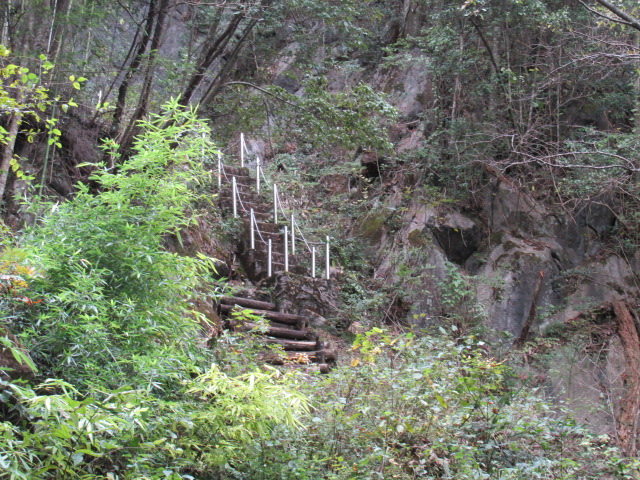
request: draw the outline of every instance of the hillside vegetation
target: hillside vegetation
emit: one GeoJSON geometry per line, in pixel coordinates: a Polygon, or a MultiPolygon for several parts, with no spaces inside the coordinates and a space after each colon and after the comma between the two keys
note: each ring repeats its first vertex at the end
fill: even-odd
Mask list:
{"type": "Polygon", "coordinates": [[[9,0],[0,7],[0,420],[0,479],[639,479],[638,434],[640,409],[639,212],[640,9],[634,1],[489,0],[442,2],[425,0],[363,1],[253,0],[241,3],[161,0],[9,0]],[[233,163],[241,131],[247,135],[250,161],[259,156],[269,176],[283,186],[308,235],[331,238],[335,299],[321,325],[345,344],[338,365],[327,375],[261,363],[265,343],[258,334],[221,332],[219,320],[202,309],[235,285],[219,273],[222,260],[238,284],[247,280],[234,262],[239,223],[219,212],[215,199],[217,155],[233,163]]]}

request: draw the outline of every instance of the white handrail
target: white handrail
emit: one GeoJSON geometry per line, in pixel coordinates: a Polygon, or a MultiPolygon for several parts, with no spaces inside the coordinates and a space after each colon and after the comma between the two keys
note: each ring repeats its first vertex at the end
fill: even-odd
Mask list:
{"type": "Polygon", "coordinates": [[[251,208],[250,215],[250,248],[255,251],[255,238],[254,217],[254,210],[255,209],[251,208]]]}
{"type": "Polygon", "coordinates": [[[292,255],[295,255],[295,229],[294,216],[295,215],[291,214],[291,251],[292,255]]]}
{"type": "MultiPolygon", "coordinates": [[[[290,216],[290,225],[284,225],[285,271],[289,272],[289,240],[291,244],[291,255],[296,255],[296,227],[299,235],[311,255],[311,277],[316,279],[316,245],[325,245],[325,279],[330,280],[330,245],[329,236],[326,236],[326,242],[309,242],[306,238],[298,221],[295,217],[293,207],[288,213],[284,206],[283,197],[276,183],[272,183],[273,187],[273,219],[276,226],[278,222],[278,208],[286,220],[290,216]]],[[[232,176],[233,215],[238,218],[238,202],[243,211],[249,215],[251,242],[251,249],[255,249],[256,239],[256,231],[262,243],[268,246],[268,276],[272,276],[273,266],[273,246],[271,237],[266,241],[260,228],[253,207],[248,211],[244,204],[236,175],[232,176]]],[[[260,194],[261,182],[269,186],[269,182],[261,165],[260,157],[256,155],[256,191],[260,194]]],[[[229,180],[221,154],[218,152],[218,187],[221,188],[223,178],[229,180]]],[[[243,133],[241,133],[240,143],[241,157],[241,166],[244,167],[244,155],[249,153],[243,133]]],[[[287,205],[291,206],[288,198],[287,205]]]]}
{"type": "Polygon", "coordinates": [[[325,265],[326,279],[329,280],[330,278],[330,259],[329,254],[330,256],[329,236],[326,236],[326,250],[325,259],[326,263],[325,265]]]}
{"type": "Polygon", "coordinates": [[[253,220],[255,227],[256,230],[263,244],[267,245],[267,242],[262,235],[262,233],[257,223],[257,221],[255,217],[255,214],[253,214],[253,220]]]}
{"type": "Polygon", "coordinates": [[[257,193],[260,193],[260,169],[261,171],[260,164],[260,159],[257,155],[256,158],[256,187],[257,193]]]}
{"type": "Polygon", "coordinates": [[[233,214],[234,218],[237,218],[237,184],[235,175],[232,179],[232,196],[233,214]]]}
{"type": "Polygon", "coordinates": [[[287,217],[287,214],[283,206],[282,201],[279,194],[278,194],[277,198],[277,202],[279,206],[280,210],[285,218],[287,217]]]}
{"type": "Polygon", "coordinates": [[[297,221],[295,221],[296,227],[297,227],[301,237],[305,244],[308,250],[311,252],[311,248],[310,244],[306,239],[297,221]]]}
{"type": "Polygon", "coordinates": [[[289,267],[288,246],[288,234],[287,227],[285,224],[284,231],[284,263],[285,261],[284,267],[284,271],[287,272],[289,271],[289,267]]]}
{"type": "Polygon", "coordinates": [[[237,186],[237,182],[236,184],[236,192],[237,198],[244,213],[248,214],[249,212],[245,206],[243,202],[240,194],[240,190],[237,186]]]}
{"type": "Polygon", "coordinates": [[[240,135],[240,153],[241,167],[244,167],[244,150],[245,148],[244,135],[242,132],[240,135]]]}
{"type": "Polygon", "coordinates": [[[267,277],[271,277],[272,275],[272,241],[270,237],[268,240],[268,262],[267,277]]]}
{"type": "Polygon", "coordinates": [[[277,186],[274,182],[273,187],[273,192],[274,212],[274,223],[277,224],[278,222],[278,212],[277,208],[278,194],[277,186]]]}

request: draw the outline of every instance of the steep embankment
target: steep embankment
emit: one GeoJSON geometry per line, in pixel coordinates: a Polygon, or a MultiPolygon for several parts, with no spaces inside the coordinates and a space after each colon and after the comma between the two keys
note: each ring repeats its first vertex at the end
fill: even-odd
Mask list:
{"type": "MultiPolygon", "coordinates": [[[[627,452],[635,452],[634,436],[628,419],[638,415],[636,402],[628,401],[639,386],[635,375],[638,338],[634,309],[638,292],[638,252],[626,242],[620,218],[626,207],[624,197],[615,193],[569,199],[548,179],[519,177],[480,160],[473,168],[462,171],[470,178],[443,178],[433,164],[455,161],[434,150],[433,132],[434,75],[430,57],[416,49],[409,52],[411,61],[400,66],[350,70],[338,65],[327,73],[329,88],[336,93],[364,81],[387,93],[389,101],[400,111],[400,121],[390,129],[395,151],[382,157],[365,151],[355,154],[359,168],[346,169],[327,159],[325,172],[319,174],[312,198],[324,197],[321,209],[328,209],[334,225],[349,225],[332,229],[332,234],[343,237],[343,245],[353,241],[369,260],[369,283],[387,292],[377,312],[385,314],[363,320],[397,320],[421,326],[450,325],[468,331],[481,325],[496,342],[494,347],[521,360],[554,399],[568,400],[578,418],[592,424],[600,432],[618,435],[627,452]]],[[[286,60],[275,65],[275,78],[296,77],[289,49],[286,60]]],[[[262,143],[252,142],[253,153],[270,158],[276,164],[283,155],[269,150],[262,143]]],[[[344,264],[349,254],[341,251],[344,264]]]]}

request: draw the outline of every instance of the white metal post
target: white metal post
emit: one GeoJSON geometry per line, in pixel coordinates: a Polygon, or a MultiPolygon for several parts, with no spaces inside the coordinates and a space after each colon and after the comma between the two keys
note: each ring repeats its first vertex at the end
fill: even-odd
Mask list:
{"type": "Polygon", "coordinates": [[[292,213],[291,218],[291,254],[295,256],[295,225],[294,216],[292,213]]]}
{"type": "Polygon", "coordinates": [[[312,278],[314,278],[316,277],[315,273],[316,275],[316,247],[312,247],[312,256],[311,273],[312,278]]]}
{"type": "Polygon", "coordinates": [[[272,276],[272,239],[268,238],[268,261],[267,276],[270,277],[272,276]]]}
{"type": "Polygon", "coordinates": [[[244,167],[244,135],[242,132],[240,135],[240,151],[241,167],[244,167]]]}
{"type": "Polygon", "coordinates": [[[260,158],[258,157],[256,157],[256,187],[257,193],[260,193],[260,158]]]}
{"type": "Polygon", "coordinates": [[[284,231],[284,260],[285,264],[284,268],[285,272],[289,271],[288,240],[288,228],[285,224],[284,231]]]}
{"type": "Polygon", "coordinates": [[[325,267],[326,279],[329,280],[330,278],[330,259],[329,254],[330,256],[329,240],[329,236],[327,236],[326,239],[326,250],[325,259],[326,263],[325,267]]]}
{"type": "Polygon", "coordinates": [[[219,189],[221,187],[222,177],[222,169],[221,154],[218,154],[218,185],[219,189]]]}
{"type": "Polygon", "coordinates": [[[255,237],[254,216],[254,212],[253,207],[250,212],[250,241],[251,249],[255,251],[255,237]]]}
{"type": "Polygon", "coordinates": [[[278,222],[278,205],[277,203],[278,199],[278,195],[277,186],[274,182],[273,187],[273,193],[274,213],[274,223],[277,224],[278,222]]]}
{"type": "Polygon", "coordinates": [[[232,191],[233,203],[232,201],[233,207],[233,213],[234,217],[237,217],[237,183],[235,175],[232,179],[232,191]]]}

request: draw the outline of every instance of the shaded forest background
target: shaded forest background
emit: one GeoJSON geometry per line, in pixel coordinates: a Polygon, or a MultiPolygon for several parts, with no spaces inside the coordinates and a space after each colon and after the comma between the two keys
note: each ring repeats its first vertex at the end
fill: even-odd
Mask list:
{"type": "Polygon", "coordinates": [[[639,320],[640,164],[640,8],[632,0],[328,1],[284,0],[229,2],[156,0],[6,0],[0,8],[0,191],[3,219],[1,296],[4,363],[0,380],[0,478],[334,478],[639,478],[640,350],[639,320]],[[260,156],[273,178],[286,185],[309,233],[331,237],[341,307],[325,320],[325,329],[355,342],[340,366],[326,379],[265,369],[255,362],[262,345],[254,336],[224,335],[203,345],[212,324],[197,309],[227,287],[211,279],[215,255],[231,264],[238,225],[216,213],[211,196],[216,155],[238,152],[240,132],[246,132],[251,156],[260,156]]]}

